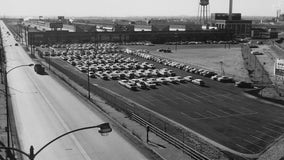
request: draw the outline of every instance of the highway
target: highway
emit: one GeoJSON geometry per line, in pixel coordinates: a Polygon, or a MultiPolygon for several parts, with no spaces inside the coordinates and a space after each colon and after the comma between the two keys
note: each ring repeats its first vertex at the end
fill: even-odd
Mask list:
{"type": "MultiPolygon", "coordinates": [[[[29,67],[20,67],[8,73],[8,82],[16,125],[22,151],[29,152],[30,145],[34,145],[35,152],[51,140],[60,135],[71,130],[83,127],[96,125],[109,121],[102,117],[97,113],[90,109],[92,106],[72,92],[69,88],[63,85],[51,76],[47,75],[39,75],[34,72],[33,68],[29,67]]],[[[114,130],[107,136],[101,136],[96,129],[91,129],[72,134],[56,141],[42,151],[35,159],[48,160],[84,160],[112,160],[110,159],[121,160],[131,159],[140,160],[149,159],[141,153],[117,132],[114,130]]],[[[1,20],[0,25],[3,31],[4,43],[7,59],[7,70],[20,65],[34,63],[25,52],[22,47],[14,45],[16,42],[13,37],[6,34],[7,28],[1,20]]]]}

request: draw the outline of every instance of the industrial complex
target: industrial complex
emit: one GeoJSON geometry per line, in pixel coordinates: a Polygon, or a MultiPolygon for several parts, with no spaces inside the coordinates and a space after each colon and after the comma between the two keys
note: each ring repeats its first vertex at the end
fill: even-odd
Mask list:
{"type": "MultiPolygon", "coordinates": [[[[30,18],[0,18],[0,62],[2,87],[5,92],[5,107],[1,108],[2,102],[0,97],[0,109],[5,110],[7,125],[5,129],[7,144],[1,144],[0,149],[5,149],[5,153],[0,153],[0,159],[22,159],[22,155],[33,160],[37,157],[41,159],[112,159],[123,160],[127,159],[182,160],[280,160],[284,158],[284,97],[284,60],[283,15],[278,9],[276,17],[268,20],[256,20],[234,11],[233,0],[229,0],[228,12],[210,12],[210,0],[198,0],[198,13],[194,18],[166,17],[95,18],[91,17],[72,18],[61,15],[53,18],[41,16],[30,18]],[[106,139],[91,132],[72,134],[62,142],[55,143],[54,148],[46,146],[73,132],[96,128],[102,136],[110,134],[106,139]],[[47,145],[42,145],[42,140],[47,141],[47,145]],[[32,127],[41,128],[35,132],[32,127]],[[24,152],[28,147],[29,153],[24,152]],[[46,151],[38,155],[42,150],[46,151]]],[[[4,139],[0,136],[0,143],[4,139]]]]}

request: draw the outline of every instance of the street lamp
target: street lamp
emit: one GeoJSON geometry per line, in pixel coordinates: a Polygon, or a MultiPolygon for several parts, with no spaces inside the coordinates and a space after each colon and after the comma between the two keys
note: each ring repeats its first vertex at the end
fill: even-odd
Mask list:
{"type": "Polygon", "coordinates": [[[85,51],[85,50],[89,50],[89,48],[85,49],[83,49],[82,47],[81,52],[83,52],[84,55],[86,53],[87,57],[88,55],[87,67],[87,85],[88,95],[88,99],[90,99],[90,74],[89,76],[90,72],[90,54],[89,56],[85,51]]]}
{"type": "Polygon", "coordinates": [[[29,66],[33,66],[35,64],[27,64],[25,65],[20,65],[10,69],[8,70],[9,71],[5,70],[5,98],[6,104],[7,124],[6,130],[7,134],[7,144],[9,148],[10,146],[10,118],[9,113],[8,94],[8,89],[7,74],[14,70],[15,69],[21,67],[29,66]]]}
{"type": "Polygon", "coordinates": [[[98,132],[104,136],[105,135],[106,135],[112,131],[112,129],[109,124],[110,123],[102,123],[102,124],[94,126],[85,127],[73,130],[65,133],[55,138],[47,143],[42,147],[35,153],[34,152],[34,148],[31,144],[30,148],[30,152],[28,153],[25,152],[19,149],[10,147],[4,147],[6,146],[0,147],[0,149],[5,149],[9,151],[11,150],[16,151],[26,156],[31,160],[34,160],[37,155],[44,149],[52,143],[61,138],[72,133],[77,132],[83,130],[85,130],[95,128],[100,128],[98,132]]]}

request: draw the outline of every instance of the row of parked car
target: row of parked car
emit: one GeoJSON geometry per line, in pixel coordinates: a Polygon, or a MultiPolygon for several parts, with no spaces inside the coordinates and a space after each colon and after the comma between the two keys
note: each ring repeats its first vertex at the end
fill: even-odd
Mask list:
{"type": "Polygon", "coordinates": [[[192,76],[187,76],[183,77],[179,76],[171,76],[167,77],[149,78],[140,78],[124,80],[119,80],[118,83],[123,86],[131,90],[137,90],[138,88],[143,89],[151,89],[149,88],[156,89],[157,87],[158,86],[164,84],[166,85],[171,83],[174,84],[191,82],[191,83],[202,86],[205,86],[205,84],[203,80],[201,79],[193,79],[192,76]]]}
{"type": "Polygon", "coordinates": [[[69,54],[68,52],[72,52],[77,51],[75,52],[85,53],[88,55],[89,55],[95,52],[96,53],[103,53],[101,54],[108,53],[120,53],[124,51],[120,49],[119,49],[117,43],[82,43],[84,44],[79,43],[76,43],[72,44],[56,44],[50,45],[44,44],[46,45],[40,45],[39,49],[40,48],[48,48],[52,50],[48,51],[45,51],[44,54],[46,56],[57,56],[69,54]]]}
{"type": "Polygon", "coordinates": [[[238,44],[238,42],[236,41],[177,41],[175,42],[167,42],[164,44],[169,45],[191,45],[206,44],[238,44]]]}
{"type": "Polygon", "coordinates": [[[147,62],[138,62],[135,58],[127,57],[121,54],[117,53],[107,53],[103,54],[94,52],[82,52],[79,50],[70,50],[67,52],[62,52],[60,58],[61,58],[77,68],[80,71],[87,74],[92,78],[100,78],[104,80],[119,80],[120,84],[130,89],[141,88],[141,89],[152,88],[156,88],[156,86],[161,84],[176,83],[180,83],[191,82],[203,86],[205,83],[200,79],[194,79],[190,76],[184,77],[178,76],[171,70],[167,68],[156,69],[154,65],[147,62]]]}
{"type": "Polygon", "coordinates": [[[235,86],[238,87],[247,88],[251,88],[253,87],[252,83],[243,81],[236,81],[231,77],[222,75],[218,75],[216,72],[212,71],[211,71],[186,64],[185,64],[171,60],[164,58],[157,57],[150,54],[148,50],[142,49],[136,50],[126,49],[126,53],[144,58],[148,60],[151,60],[167,66],[174,67],[185,71],[188,72],[200,75],[211,79],[214,80],[225,83],[235,83],[235,86]]]}

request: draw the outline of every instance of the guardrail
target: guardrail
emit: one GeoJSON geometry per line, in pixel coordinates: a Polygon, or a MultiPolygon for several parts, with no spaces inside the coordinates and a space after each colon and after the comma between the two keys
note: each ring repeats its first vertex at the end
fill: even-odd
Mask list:
{"type": "Polygon", "coordinates": [[[131,119],[146,127],[147,126],[149,126],[150,131],[154,133],[161,138],[165,140],[176,147],[180,149],[185,153],[189,155],[189,156],[195,160],[211,160],[204,155],[198,152],[187,145],[179,140],[171,136],[153,125],[140,117],[134,113],[131,114],[131,119]]]}

